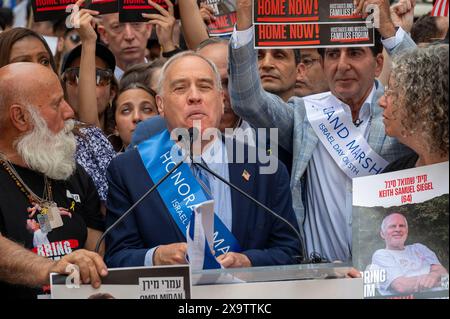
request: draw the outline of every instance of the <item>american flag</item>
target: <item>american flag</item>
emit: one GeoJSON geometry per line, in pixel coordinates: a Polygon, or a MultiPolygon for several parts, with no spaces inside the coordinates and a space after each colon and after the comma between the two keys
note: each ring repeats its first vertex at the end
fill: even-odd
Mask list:
{"type": "Polygon", "coordinates": [[[431,16],[443,16],[448,17],[449,9],[449,5],[448,0],[437,0],[435,3],[433,8],[431,12],[431,16]]]}

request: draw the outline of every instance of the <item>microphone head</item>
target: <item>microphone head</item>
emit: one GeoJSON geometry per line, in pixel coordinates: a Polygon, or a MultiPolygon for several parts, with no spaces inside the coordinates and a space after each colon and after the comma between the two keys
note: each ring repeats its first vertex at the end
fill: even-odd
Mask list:
{"type": "Polygon", "coordinates": [[[191,143],[196,140],[198,139],[199,133],[199,129],[196,127],[190,127],[188,130],[189,135],[191,143]]]}

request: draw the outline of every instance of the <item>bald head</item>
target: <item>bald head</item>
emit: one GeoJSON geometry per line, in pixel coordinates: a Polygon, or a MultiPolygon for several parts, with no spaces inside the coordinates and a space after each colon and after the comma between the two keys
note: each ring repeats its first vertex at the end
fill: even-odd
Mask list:
{"type": "Polygon", "coordinates": [[[13,63],[0,69],[0,124],[2,129],[13,128],[12,133],[25,132],[32,128],[33,124],[29,117],[27,108],[31,107],[35,108],[44,119],[51,131],[56,134],[64,128],[64,122],[68,119],[73,118],[73,111],[64,99],[64,93],[58,78],[56,74],[50,69],[36,63],[13,63]]]}
{"type": "Polygon", "coordinates": [[[36,63],[13,63],[0,68],[0,123],[4,121],[8,109],[12,104],[29,105],[35,105],[34,101],[37,96],[42,94],[46,94],[46,91],[53,91],[58,88],[61,88],[57,75],[53,71],[48,68],[36,63]]]}

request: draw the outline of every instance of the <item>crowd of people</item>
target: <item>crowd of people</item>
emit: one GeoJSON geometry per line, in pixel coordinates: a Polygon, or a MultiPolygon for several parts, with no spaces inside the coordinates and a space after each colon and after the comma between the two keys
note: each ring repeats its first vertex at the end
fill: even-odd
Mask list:
{"type": "MultiPolygon", "coordinates": [[[[379,28],[375,30],[375,46],[295,49],[254,49],[253,0],[236,0],[237,20],[232,36],[209,37],[207,26],[214,18],[210,9],[194,0],[178,1],[180,19],[176,20],[172,0],[165,0],[166,8],[148,0],[159,14],[141,14],[148,22],[120,22],[118,13],[102,15],[88,8],[71,17],[80,28],[66,28],[66,20],[34,22],[31,16],[26,25],[14,27],[12,10],[0,10],[0,251],[0,291],[10,298],[34,298],[49,292],[49,273],[67,274],[70,263],[79,266],[82,282],[97,287],[110,268],[138,266],[186,264],[188,225],[194,207],[206,200],[214,199],[216,237],[212,253],[221,267],[249,267],[316,262],[350,262],[352,257],[352,173],[335,162],[328,146],[319,140],[310,105],[326,102],[343,118],[348,118],[348,132],[366,143],[364,152],[375,159],[368,175],[449,161],[448,116],[448,18],[424,16],[414,20],[414,0],[402,0],[391,6],[389,0],[357,0],[357,10],[363,13],[368,5],[378,5],[380,14],[379,28]],[[106,228],[112,225],[177,163],[170,150],[193,146],[170,139],[173,132],[199,125],[200,136],[207,136],[173,175],[110,231],[97,252],[96,245],[106,228]],[[273,216],[194,162],[201,163],[278,214],[273,216]],[[268,174],[261,173],[268,162],[277,168],[268,174]],[[245,146],[246,152],[239,161],[234,151],[245,146]],[[56,48],[51,47],[48,37],[55,38],[56,48]],[[222,134],[208,135],[211,128],[222,134]]],[[[430,258],[431,268],[447,273],[437,258],[430,258]]],[[[397,288],[400,281],[392,275],[385,290],[397,288]]],[[[404,242],[398,246],[387,245],[386,250],[405,250],[404,242]]]]}

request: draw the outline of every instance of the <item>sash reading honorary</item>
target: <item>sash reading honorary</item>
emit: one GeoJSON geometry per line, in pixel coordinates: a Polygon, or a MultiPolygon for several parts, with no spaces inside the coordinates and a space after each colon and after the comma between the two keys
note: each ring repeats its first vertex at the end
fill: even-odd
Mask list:
{"type": "Polygon", "coordinates": [[[350,178],[379,174],[389,163],[385,160],[374,151],[363,136],[352,122],[351,115],[345,111],[340,101],[329,92],[304,99],[308,119],[314,131],[323,145],[332,157],[341,170],[350,178]]]}
{"type": "MultiPolygon", "coordinates": [[[[174,173],[157,188],[158,192],[170,214],[183,234],[187,239],[187,228],[195,207],[208,200],[201,186],[192,173],[190,167],[184,162],[174,173]]],[[[138,150],[145,167],[151,178],[154,182],[158,181],[177,164],[170,153],[173,147],[180,149],[170,138],[170,134],[167,129],[138,145],[138,150]]],[[[216,214],[214,214],[214,225],[213,244],[216,257],[229,251],[236,252],[242,251],[238,242],[234,236],[227,228],[216,214]]]]}

